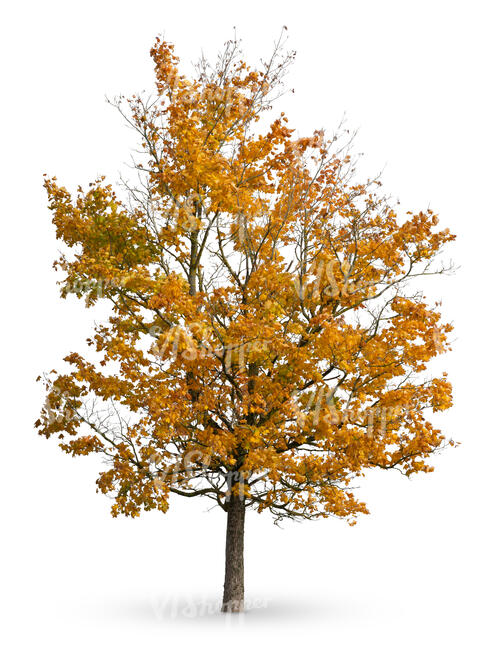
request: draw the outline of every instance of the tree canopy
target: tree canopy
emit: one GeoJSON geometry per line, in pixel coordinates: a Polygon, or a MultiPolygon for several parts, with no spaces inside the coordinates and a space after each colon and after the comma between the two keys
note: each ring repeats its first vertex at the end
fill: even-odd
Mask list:
{"type": "Polygon", "coordinates": [[[109,318],[96,326],[89,339],[91,354],[73,352],[65,358],[69,369],[46,374],[47,400],[37,425],[41,435],[58,438],[62,449],[72,455],[98,454],[105,462],[97,482],[98,489],[114,496],[112,513],[136,516],[143,510],[168,510],[170,494],[208,497],[226,511],[230,497],[242,494],[245,506],[283,518],[344,517],[351,523],[368,508],[350,490],[356,479],[372,468],[397,468],[406,475],[431,471],[430,456],[449,442],[426,415],[451,407],[451,387],[445,375],[430,378],[425,372],[429,361],[449,348],[451,325],[442,322],[437,304],[428,304],[420,290],[423,277],[448,270],[439,262],[443,246],[455,238],[447,229],[439,230],[437,216],[431,210],[401,213],[382,192],[379,179],[356,181],[355,162],[340,133],[329,138],[323,130],[298,138],[284,113],[270,115],[284,89],[284,78],[293,56],[278,43],[270,59],[252,68],[243,61],[237,40],[229,41],[213,66],[202,58],[191,76],[182,75],[173,45],[159,38],[150,52],[155,66],[156,92],[113,101],[136,133],[143,152],[135,161],[136,180],[113,187],[103,176],[72,193],[51,176],[44,179],[57,236],[66,246],[55,264],[62,274],[61,295],[77,294],[89,307],[101,301],[110,305],[109,318]]]}

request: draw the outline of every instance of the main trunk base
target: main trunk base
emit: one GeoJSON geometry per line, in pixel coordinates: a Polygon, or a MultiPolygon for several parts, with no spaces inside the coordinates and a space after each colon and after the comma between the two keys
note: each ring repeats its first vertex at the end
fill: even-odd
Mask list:
{"type": "Polygon", "coordinates": [[[240,496],[231,496],[228,503],[225,560],[225,573],[224,590],[222,612],[240,613],[244,611],[244,538],[245,506],[244,499],[240,496]]]}

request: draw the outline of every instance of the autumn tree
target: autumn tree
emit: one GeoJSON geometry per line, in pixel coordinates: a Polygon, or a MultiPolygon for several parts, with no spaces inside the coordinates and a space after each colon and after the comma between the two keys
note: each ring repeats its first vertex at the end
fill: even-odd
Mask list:
{"type": "Polygon", "coordinates": [[[448,348],[447,335],[451,328],[419,291],[421,278],[448,270],[438,261],[443,246],[454,238],[447,229],[439,231],[433,211],[401,214],[381,192],[379,180],[356,181],[353,159],[337,134],[329,138],[321,129],[306,137],[296,137],[283,112],[268,119],[274,102],[283,94],[285,74],[293,57],[279,40],[270,59],[253,68],[244,63],[237,40],[229,41],[214,65],[202,58],[189,76],[181,75],[172,44],[158,38],[152,50],[157,90],[151,95],[116,98],[113,103],[137,133],[143,156],[134,160],[135,179],[120,183],[117,191],[101,177],[72,193],[50,176],[45,181],[57,237],[66,245],[55,265],[62,274],[61,295],[77,294],[89,307],[102,300],[109,305],[108,318],[96,326],[87,343],[94,349],[90,356],[74,352],[65,357],[66,371],[46,374],[47,398],[37,426],[41,435],[58,437],[62,450],[73,455],[99,454],[105,462],[96,484],[100,491],[114,496],[112,515],[138,516],[142,509],[167,512],[170,496],[207,497],[227,513],[226,554],[223,611],[242,611],[244,598],[243,547],[246,508],[271,512],[276,519],[339,516],[351,522],[368,508],[350,492],[352,483],[371,468],[398,469],[406,475],[431,471],[429,456],[451,442],[425,417],[426,410],[441,411],[451,406],[451,388],[445,376],[423,376],[428,361],[448,348]]]}

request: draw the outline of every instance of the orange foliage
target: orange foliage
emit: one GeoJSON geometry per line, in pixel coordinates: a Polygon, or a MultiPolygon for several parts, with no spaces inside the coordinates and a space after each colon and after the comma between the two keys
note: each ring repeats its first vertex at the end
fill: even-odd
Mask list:
{"type": "Polygon", "coordinates": [[[155,66],[158,96],[148,99],[135,96],[115,103],[140,136],[144,158],[137,166],[141,182],[130,188],[125,202],[102,177],[74,196],[53,177],[45,181],[57,235],[67,246],[56,265],[63,272],[62,295],[77,294],[89,306],[104,300],[112,307],[111,318],[97,327],[89,340],[99,358],[96,364],[75,353],[66,356],[71,371],[47,376],[48,398],[37,425],[42,435],[60,437],[62,449],[71,454],[99,454],[110,463],[97,480],[99,490],[115,495],[113,514],[138,515],[141,509],[167,510],[170,494],[209,497],[224,507],[228,492],[243,489],[247,505],[283,517],[340,516],[351,521],[367,509],[351,492],[351,481],[372,467],[397,468],[407,475],[431,470],[428,457],[445,443],[444,436],[425,417],[425,409],[440,411],[451,406],[451,387],[446,377],[422,378],[428,361],[448,348],[450,325],[442,323],[435,305],[428,305],[415,286],[421,276],[444,271],[433,265],[443,246],[454,238],[447,230],[437,230],[437,216],[430,211],[400,215],[379,194],[379,181],[354,182],[349,154],[321,131],[297,139],[284,114],[264,125],[291,58],[275,50],[272,60],[258,70],[250,69],[240,58],[236,42],[230,42],[215,68],[202,63],[192,80],[180,74],[173,46],[158,39],[151,51],[155,66]]]}

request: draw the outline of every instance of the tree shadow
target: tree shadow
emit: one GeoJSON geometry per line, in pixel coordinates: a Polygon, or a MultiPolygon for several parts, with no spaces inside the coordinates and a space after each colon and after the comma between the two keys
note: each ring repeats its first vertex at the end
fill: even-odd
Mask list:
{"type": "Polygon", "coordinates": [[[369,598],[329,598],[320,596],[308,598],[290,598],[279,595],[246,598],[245,611],[240,614],[225,614],[221,612],[221,601],[217,597],[195,594],[162,594],[150,597],[98,597],[90,600],[86,599],[73,603],[70,609],[74,616],[103,621],[134,622],[166,624],[200,621],[205,623],[228,624],[267,624],[271,622],[294,622],[352,618],[357,619],[366,618],[373,606],[369,598]]]}

